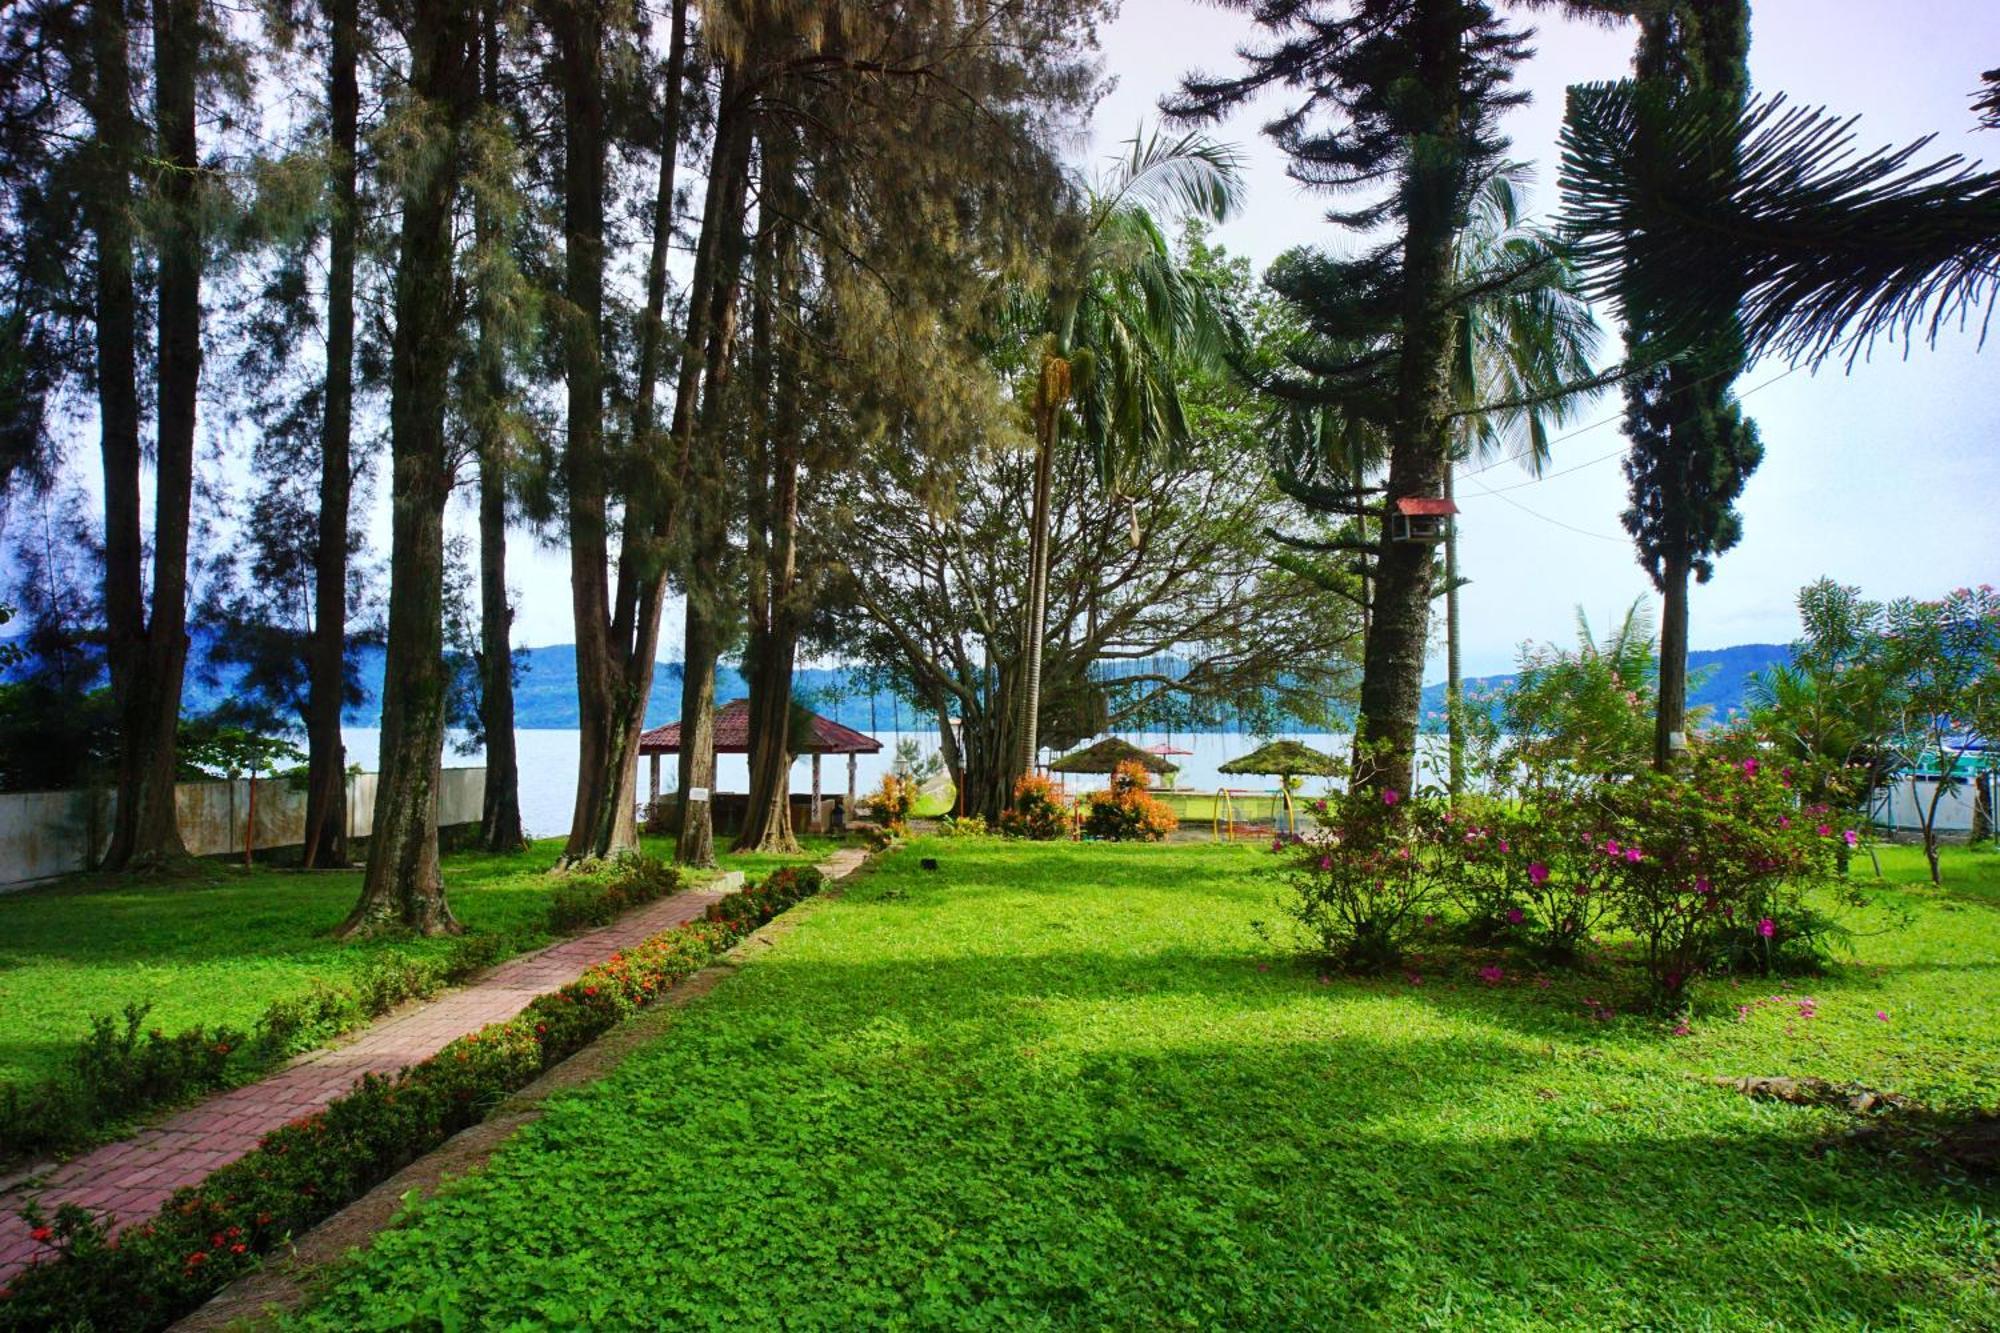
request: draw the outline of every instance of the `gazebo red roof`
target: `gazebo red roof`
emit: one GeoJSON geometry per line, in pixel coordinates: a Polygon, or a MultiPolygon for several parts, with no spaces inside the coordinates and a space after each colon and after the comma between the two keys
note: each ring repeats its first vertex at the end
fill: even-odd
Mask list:
{"type": "MultiPolygon", "coordinates": [[[[843,754],[878,753],[883,747],[879,740],[812,713],[810,720],[812,740],[799,752],[805,754],[843,754]]],[[[715,749],[717,753],[740,754],[749,753],[748,700],[736,699],[717,710],[715,721],[715,749]]],[[[641,755],[679,753],[681,741],[681,725],[677,722],[645,731],[640,738],[641,755]]]]}
{"type": "Polygon", "coordinates": [[[1405,516],[1448,516],[1460,511],[1452,500],[1439,497],[1425,497],[1411,496],[1397,499],[1395,503],[1399,513],[1405,516]]]}

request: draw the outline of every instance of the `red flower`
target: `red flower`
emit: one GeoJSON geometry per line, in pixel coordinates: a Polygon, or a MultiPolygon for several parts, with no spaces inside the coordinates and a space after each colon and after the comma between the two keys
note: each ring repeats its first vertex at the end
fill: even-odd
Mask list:
{"type": "Polygon", "coordinates": [[[51,1240],[53,1232],[51,1227],[45,1225],[34,1228],[31,1233],[31,1238],[36,1241],[45,1243],[51,1240]]]}

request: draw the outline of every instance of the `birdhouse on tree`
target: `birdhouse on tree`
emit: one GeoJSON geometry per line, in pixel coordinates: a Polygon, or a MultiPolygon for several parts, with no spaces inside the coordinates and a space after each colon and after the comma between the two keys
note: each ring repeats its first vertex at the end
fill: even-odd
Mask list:
{"type": "Polygon", "coordinates": [[[1459,510],[1452,500],[1439,497],[1410,496],[1395,499],[1391,516],[1391,539],[1403,542],[1437,543],[1445,539],[1451,519],[1459,510]]]}

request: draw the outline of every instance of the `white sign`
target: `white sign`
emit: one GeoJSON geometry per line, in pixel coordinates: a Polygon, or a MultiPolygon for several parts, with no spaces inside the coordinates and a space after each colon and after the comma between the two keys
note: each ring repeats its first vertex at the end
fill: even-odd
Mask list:
{"type": "Polygon", "coordinates": [[[709,800],[709,789],[705,787],[691,787],[688,792],[688,798],[690,802],[705,802],[709,800]]]}

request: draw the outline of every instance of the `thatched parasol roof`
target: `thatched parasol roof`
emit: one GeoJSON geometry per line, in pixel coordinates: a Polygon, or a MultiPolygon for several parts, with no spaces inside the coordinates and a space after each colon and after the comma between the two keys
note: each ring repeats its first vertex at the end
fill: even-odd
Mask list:
{"type": "Polygon", "coordinates": [[[1121,763],[1129,761],[1140,763],[1151,772],[1162,775],[1178,771],[1179,766],[1117,737],[1108,737],[1086,748],[1056,759],[1049,766],[1052,771],[1067,773],[1110,774],[1121,763]]]}
{"type": "Polygon", "coordinates": [[[1339,772],[1339,761],[1332,756],[1294,741],[1282,740],[1269,743],[1240,758],[1220,765],[1218,772],[1231,775],[1332,776],[1339,772]]]}

